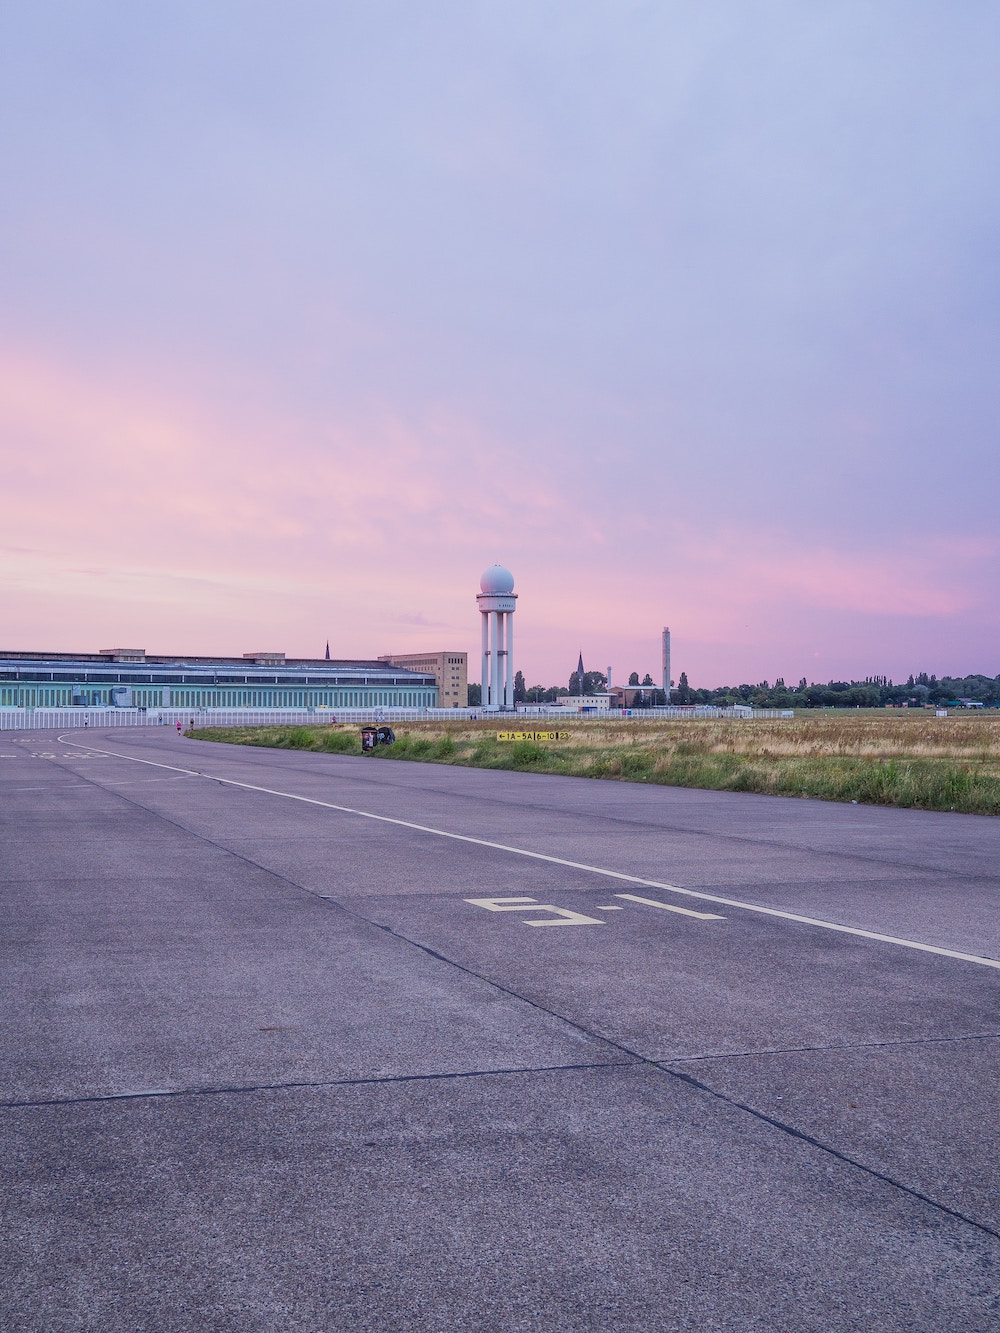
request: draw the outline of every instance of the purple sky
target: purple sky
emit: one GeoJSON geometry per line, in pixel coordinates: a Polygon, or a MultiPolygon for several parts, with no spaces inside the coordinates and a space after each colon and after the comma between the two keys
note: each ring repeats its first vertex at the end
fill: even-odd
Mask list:
{"type": "Polygon", "coordinates": [[[0,569],[3,648],[239,652],[257,649],[351,657],[446,647],[478,653],[478,575],[497,560],[516,573],[518,664],[530,682],[562,683],[575,666],[658,672],[660,627],[672,627],[674,669],[698,684],[1000,670],[997,591],[1000,387],[1000,9],[993,3],[645,3],[536,0],[135,4],[37,0],[7,9],[0,38],[0,569]]]}

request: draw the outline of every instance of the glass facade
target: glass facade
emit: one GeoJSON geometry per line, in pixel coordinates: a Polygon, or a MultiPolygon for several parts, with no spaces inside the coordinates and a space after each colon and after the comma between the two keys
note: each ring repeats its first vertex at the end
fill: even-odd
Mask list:
{"type": "Polygon", "coordinates": [[[0,707],[33,707],[108,706],[153,709],[160,707],[197,708],[432,708],[438,705],[438,689],[433,674],[365,662],[286,662],[257,666],[235,659],[189,659],[147,658],[141,662],[66,655],[39,657],[0,654],[0,707]]]}

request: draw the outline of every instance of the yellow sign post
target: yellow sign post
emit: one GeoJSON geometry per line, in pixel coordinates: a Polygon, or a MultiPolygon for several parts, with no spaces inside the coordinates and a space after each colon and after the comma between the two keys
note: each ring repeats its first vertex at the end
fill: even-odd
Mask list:
{"type": "Polygon", "coordinates": [[[496,739],[501,742],[522,741],[538,741],[542,742],[549,741],[567,740],[571,737],[569,731],[499,731],[496,739]]]}

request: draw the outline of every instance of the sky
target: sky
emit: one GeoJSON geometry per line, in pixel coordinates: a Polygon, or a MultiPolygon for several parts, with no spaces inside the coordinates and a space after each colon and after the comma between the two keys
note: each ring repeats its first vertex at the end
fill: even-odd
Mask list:
{"type": "Polygon", "coordinates": [[[999,672],[1000,437],[1000,8],[991,0],[812,3],[807,0],[212,0],[139,5],[120,0],[34,0],[0,9],[0,648],[238,655],[259,650],[353,658],[429,650],[466,650],[478,679],[480,573],[500,562],[516,575],[516,663],[530,683],[565,684],[576,665],[658,676],[661,628],[671,627],[673,672],[695,685],[999,672]]]}

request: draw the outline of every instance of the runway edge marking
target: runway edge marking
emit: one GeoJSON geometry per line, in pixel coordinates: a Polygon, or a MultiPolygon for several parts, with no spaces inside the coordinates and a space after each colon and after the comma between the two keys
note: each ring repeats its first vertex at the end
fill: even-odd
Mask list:
{"type": "MultiPolygon", "coordinates": [[[[1000,960],[985,957],[832,922],[762,905],[683,888],[675,885],[573,861],[534,851],[422,825],[417,823],[223,777],[205,772],[144,759],[118,752],[101,750],[97,752],[129,761],[191,776],[202,777],[223,785],[278,797],[466,843],[660,891],[678,894],[695,899],[909,949],[968,962],[1000,970],[1000,960]]],[[[78,745],[72,741],[59,736],[61,743],[78,745]]],[[[84,748],[97,751],[98,747],[91,744],[84,748]]]]}

